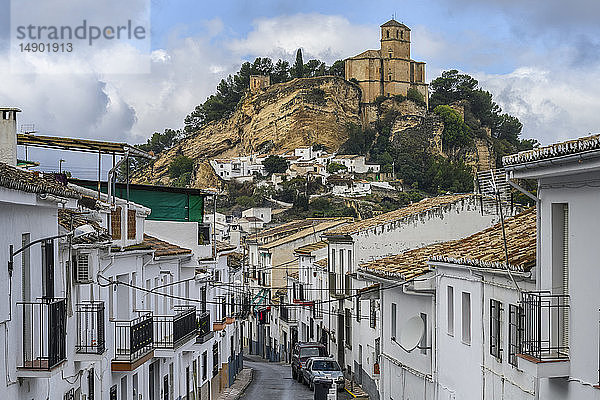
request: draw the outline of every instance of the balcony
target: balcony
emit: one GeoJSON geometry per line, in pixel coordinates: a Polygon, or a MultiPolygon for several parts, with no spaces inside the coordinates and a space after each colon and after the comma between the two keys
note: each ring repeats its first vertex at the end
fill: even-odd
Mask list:
{"type": "Polygon", "coordinates": [[[289,307],[285,305],[281,305],[280,308],[280,319],[285,322],[288,323],[296,323],[297,321],[297,309],[294,307],[289,307]]]}
{"type": "Polygon", "coordinates": [[[132,371],[153,357],[154,350],[153,321],[153,317],[150,312],[132,320],[114,320],[115,326],[115,354],[111,364],[111,368],[113,372],[124,371],[132,371]]]}
{"type": "Polygon", "coordinates": [[[197,330],[196,343],[201,344],[206,342],[214,336],[214,332],[211,328],[210,319],[210,313],[208,311],[197,314],[196,320],[197,322],[197,330]]]}
{"type": "Polygon", "coordinates": [[[23,332],[22,357],[18,366],[18,377],[39,377],[46,376],[66,360],[66,299],[45,299],[38,302],[22,302],[16,303],[21,307],[23,332]]]}
{"type": "Polygon", "coordinates": [[[175,306],[176,313],[172,315],[153,315],[154,335],[154,345],[155,349],[175,350],[188,342],[197,335],[196,307],[192,306],[175,306]]]}
{"type": "Polygon", "coordinates": [[[522,308],[521,341],[519,359],[519,366],[526,370],[535,376],[543,378],[563,377],[569,375],[570,366],[569,359],[569,295],[554,295],[549,292],[524,292],[522,296],[522,308]]]}
{"type": "Polygon", "coordinates": [[[76,345],[76,361],[92,360],[96,359],[105,352],[105,332],[104,315],[105,307],[104,302],[84,302],[76,305],[77,334],[76,345]]]}

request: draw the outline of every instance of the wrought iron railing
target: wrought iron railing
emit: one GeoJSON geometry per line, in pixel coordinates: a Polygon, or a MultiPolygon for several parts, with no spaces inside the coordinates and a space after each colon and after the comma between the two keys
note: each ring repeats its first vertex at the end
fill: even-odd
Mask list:
{"type": "Polygon", "coordinates": [[[154,325],[154,344],[155,348],[170,349],[174,349],[193,337],[197,332],[196,309],[194,306],[175,306],[176,315],[153,315],[154,325]]]}
{"type": "Polygon", "coordinates": [[[521,354],[540,360],[569,359],[569,328],[568,324],[569,312],[569,295],[554,295],[549,292],[524,292],[522,296],[522,307],[523,311],[521,329],[521,343],[520,350],[521,354]]]}
{"type": "Polygon", "coordinates": [[[66,360],[66,299],[45,299],[38,302],[21,302],[17,303],[21,308],[22,312],[23,344],[22,358],[19,368],[41,370],[50,370],[66,360]]]}
{"type": "Polygon", "coordinates": [[[105,350],[105,332],[104,315],[105,307],[104,302],[93,301],[80,303],[76,305],[77,332],[76,353],[93,354],[102,354],[105,350]]]}
{"type": "Polygon", "coordinates": [[[132,320],[114,320],[115,326],[115,360],[122,361],[133,362],[147,354],[154,349],[153,322],[152,313],[148,312],[145,314],[132,320]]]}
{"type": "Polygon", "coordinates": [[[214,336],[214,332],[212,329],[210,318],[210,312],[206,311],[207,312],[198,313],[196,318],[197,324],[197,330],[196,343],[204,343],[208,340],[214,336]]]}

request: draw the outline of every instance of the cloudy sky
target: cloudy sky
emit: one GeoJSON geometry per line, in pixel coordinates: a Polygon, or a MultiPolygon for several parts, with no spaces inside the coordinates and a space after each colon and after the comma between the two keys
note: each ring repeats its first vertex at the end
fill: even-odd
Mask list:
{"type": "MultiPolygon", "coordinates": [[[[43,0],[44,9],[37,12],[49,18],[65,15],[116,17],[150,15],[150,65],[147,73],[114,74],[93,67],[105,61],[124,66],[140,65],[144,51],[124,45],[111,48],[109,54],[98,51],[94,54],[78,54],[69,61],[68,72],[53,73],[49,64],[35,64],[27,74],[16,71],[10,65],[10,1],[0,0],[0,105],[20,107],[19,123],[33,123],[40,134],[90,138],[141,143],[155,131],[181,127],[185,116],[211,93],[219,80],[238,69],[241,62],[263,56],[293,60],[296,48],[303,48],[305,60],[318,58],[328,63],[379,47],[379,25],[394,16],[412,29],[412,57],[427,63],[427,81],[434,79],[444,70],[455,68],[476,77],[484,89],[491,91],[503,110],[517,116],[524,124],[523,137],[537,138],[543,144],[600,131],[600,18],[600,3],[596,0],[477,0],[383,1],[334,0],[328,1],[267,0],[209,2],[193,0],[134,0],[98,12],[98,1],[68,0],[43,0]]],[[[67,159],[65,166],[88,178],[93,169],[90,158],[34,150],[29,157],[39,159],[46,168],[53,168],[60,157],[67,159]]]]}

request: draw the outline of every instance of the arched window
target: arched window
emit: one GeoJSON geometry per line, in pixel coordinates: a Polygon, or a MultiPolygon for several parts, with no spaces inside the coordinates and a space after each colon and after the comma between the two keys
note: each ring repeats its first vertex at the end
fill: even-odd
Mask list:
{"type": "Polygon", "coordinates": [[[386,38],[389,38],[389,30],[386,30],[386,38]]]}
{"type": "Polygon", "coordinates": [[[388,52],[389,58],[392,58],[393,54],[391,49],[389,49],[388,52]]]}
{"type": "Polygon", "coordinates": [[[396,30],[396,38],[400,37],[399,36],[398,30],[396,30]]]}
{"type": "Polygon", "coordinates": [[[403,33],[405,32],[401,31],[400,33],[400,37],[403,38],[403,33]]]}

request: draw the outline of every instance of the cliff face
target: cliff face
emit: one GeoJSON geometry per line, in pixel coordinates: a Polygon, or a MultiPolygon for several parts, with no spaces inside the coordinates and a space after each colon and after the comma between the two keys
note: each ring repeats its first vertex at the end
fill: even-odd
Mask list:
{"type": "Polygon", "coordinates": [[[192,177],[191,185],[195,187],[214,186],[217,180],[208,164],[209,159],[252,154],[279,154],[301,146],[319,143],[334,151],[348,139],[345,127],[347,123],[360,124],[360,112],[359,108],[360,90],[356,85],[337,77],[320,77],[316,78],[296,79],[288,82],[271,86],[264,90],[247,94],[230,117],[219,121],[213,121],[198,131],[190,135],[168,151],[161,153],[151,167],[141,171],[133,178],[137,182],[147,182],[163,184],[169,184],[168,166],[175,156],[184,155],[196,160],[196,167],[192,177]]]}
{"type": "MultiPolygon", "coordinates": [[[[241,101],[230,117],[210,123],[182,140],[172,148],[157,155],[158,159],[148,167],[136,173],[133,178],[134,182],[168,185],[172,184],[168,174],[169,163],[179,154],[193,159],[195,164],[189,185],[193,187],[217,187],[220,182],[208,161],[212,159],[254,154],[281,154],[306,145],[321,144],[336,152],[348,139],[347,123],[352,123],[365,126],[372,125],[393,110],[395,116],[392,122],[390,140],[393,145],[399,146],[399,138],[405,135],[417,135],[428,138],[431,152],[445,156],[442,147],[443,122],[437,114],[409,100],[400,103],[389,98],[378,105],[360,105],[361,92],[358,86],[339,77],[318,77],[292,80],[288,82],[271,86],[253,93],[249,91],[241,101]]],[[[463,150],[461,155],[474,171],[489,169],[493,155],[485,140],[478,140],[473,148],[463,150]]]]}

